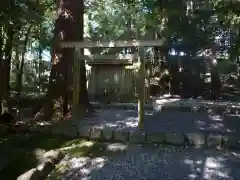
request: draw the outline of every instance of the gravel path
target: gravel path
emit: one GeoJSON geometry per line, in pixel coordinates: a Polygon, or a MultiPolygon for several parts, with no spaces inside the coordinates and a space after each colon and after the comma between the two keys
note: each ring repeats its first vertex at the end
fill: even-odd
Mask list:
{"type": "MultiPolygon", "coordinates": [[[[162,99],[157,99],[153,100],[152,106],[155,107],[151,109],[145,108],[144,132],[151,132],[168,131],[174,132],[195,133],[200,131],[227,133],[231,133],[240,132],[240,104],[236,102],[234,103],[222,101],[217,102],[213,101],[197,100],[190,100],[168,99],[164,98],[162,99]],[[166,107],[173,106],[177,106],[183,109],[174,109],[166,111],[166,107]],[[165,111],[159,110],[160,107],[164,108],[165,106],[165,111]],[[191,106],[195,111],[189,112],[191,106]],[[184,105],[186,105],[184,110],[184,105]]],[[[137,104],[117,104],[114,106],[123,106],[122,108],[118,108],[98,109],[95,115],[91,116],[86,119],[82,121],[76,118],[76,122],[80,128],[82,127],[93,128],[117,130],[126,131],[134,131],[138,130],[138,113],[136,109],[124,109],[123,107],[133,106],[137,108],[137,104]]]]}
{"type": "MultiPolygon", "coordinates": [[[[145,132],[167,131],[176,132],[182,132],[189,133],[203,131],[219,132],[223,133],[230,132],[240,132],[240,114],[226,114],[224,115],[218,112],[214,113],[207,113],[185,112],[176,112],[172,113],[168,112],[146,111],[145,116],[144,126],[145,132]]],[[[98,110],[95,116],[90,117],[83,121],[78,121],[80,127],[93,127],[102,129],[107,128],[113,130],[131,131],[135,131],[138,127],[138,114],[136,110],[117,110],[111,109],[109,110],[98,110]]]]}
{"type": "Polygon", "coordinates": [[[60,174],[62,180],[127,180],[201,180],[237,180],[240,176],[240,160],[230,153],[223,153],[216,151],[193,149],[185,149],[169,147],[165,148],[159,148],[147,146],[143,147],[139,145],[132,145],[129,147],[118,144],[109,144],[109,149],[114,150],[117,148],[126,148],[125,151],[121,152],[114,156],[104,156],[91,158],[89,157],[67,157],[60,163],[63,165],[68,166],[67,171],[61,175],[60,174]]]}

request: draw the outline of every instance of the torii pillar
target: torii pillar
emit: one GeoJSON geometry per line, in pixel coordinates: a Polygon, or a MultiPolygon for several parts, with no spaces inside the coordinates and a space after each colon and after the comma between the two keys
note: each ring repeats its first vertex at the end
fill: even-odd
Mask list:
{"type": "Polygon", "coordinates": [[[79,107],[80,103],[80,92],[81,81],[80,74],[80,60],[81,49],[77,48],[74,48],[74,53],[73,70],[73,84],[72,88],[73,94],[73,105],[72,109],[73,113],[73,119],[77,118],[81,118],[82,116],[81,112],[81,108],[79,107]]]}

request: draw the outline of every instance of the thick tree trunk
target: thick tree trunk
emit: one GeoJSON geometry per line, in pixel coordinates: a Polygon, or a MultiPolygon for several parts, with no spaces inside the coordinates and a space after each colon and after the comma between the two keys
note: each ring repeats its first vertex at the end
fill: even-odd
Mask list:
{"type": "MultiPolygon", "coordinates": [[[[80,99],[79,102],[81,107],[84,108],[83,111],[83,112],[87,110],[88,111],[92,111],[92,109],[89,102],[89,99],[87,87],[87,83],[86,70],[85,61],[80,61],[80,82],[81,82],[79,95],[80,99]]],[[[74,11],[76,19],[76,26],[79,27],[75,29],[75,36],[74,40],[77,41],[84,41],[84,0],[77,1],[75,0],[75,3],[79,3],[75,6],[78,7],[75,11],[74,11]]],[[[72,85],[73,76],[72,71],[72,64],[68,64],[68,67],[66,67],[68,71],[67,81],[69,85],[72,85]]],[[[66,100],[72,99],[72,92],[71,90],[70,92],[68,88],[66,94],[68,94],[66,100]]],[[[82,49],[82,53],[84,52],[82,49]]],[[[67,108],[65,105],[65,109],[67,108]]]]}
{"type": "Polygon", "coordinates": [[[72,69],[74,50],[70,48],[66,49],[62,49],[58,45],[60,41],[78,41],[83,40],[83,21],[84,5],[83,0],[62,0],[61,2],[58,0],[57,5],[58,18],[55,24],[55,35],[53,43],[52,58],[52,67],[50,75],[48,94],[47,94],[44,107],[44,120],[50,120],[54,112],[57,110],[58,118],[63,118],[69,110],[68,102],[72,99],[72,90],[68,88],[72,85],[72,69]]]}
{"type": "Polygon", "coordinates": [[[2,73],[3,81],[3,88],[2,97],[4,109],[10,112],[11,111],[10,94],[10,87],[9,82],[11,66],[12,50],[12,46],[14,35],[13,27],[9,26],[8,25],[7,32],[7,37],[8,37],[6,42],[4,51],[5,59],[3,63],[3,69],[2,73]]]}

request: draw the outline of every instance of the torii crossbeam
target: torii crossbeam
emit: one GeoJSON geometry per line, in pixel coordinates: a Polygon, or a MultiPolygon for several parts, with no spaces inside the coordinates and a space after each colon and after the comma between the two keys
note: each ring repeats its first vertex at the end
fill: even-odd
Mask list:
{"type": "Polygon", "coordinates": [[[66,48],[86,48],[103,47],[107,48],[114,47],[154,47],[163,46],[165,43],[165,39],[161,39],[163,40],[135,40],[129,41],[125,40],[121,41],[102,41],[90,42],[86,41],[80,42],[61,42],[60,45],[61,47],[66,48]]]}

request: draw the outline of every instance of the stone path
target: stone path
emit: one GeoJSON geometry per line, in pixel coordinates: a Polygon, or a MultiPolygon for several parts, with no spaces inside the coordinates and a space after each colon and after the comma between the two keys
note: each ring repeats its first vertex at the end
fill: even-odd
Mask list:
{"type": "Polygon", "coordinates": [[[58,173],[62,180],[129,180],[159,180],[157,179],[166,180],[238,180],[240,176],[240,159],[231,152],[222,152],[210,150],[190,149],[167,147],[157,147],[134,145],[127,146],[122,144],[109,144],[107,148],[115,152],[118,148],[122,150],[122,152],[118,152],[117,156],[108,156],[108,154],[97,157],[76,157],[66,156],[58,167],[67,167],[62,173],[58,173]]]}

